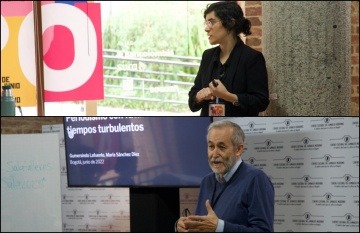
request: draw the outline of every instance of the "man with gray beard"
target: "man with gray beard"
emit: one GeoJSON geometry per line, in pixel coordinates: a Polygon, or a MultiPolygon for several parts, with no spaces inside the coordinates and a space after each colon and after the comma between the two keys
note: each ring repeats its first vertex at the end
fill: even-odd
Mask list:
{"type": "Polygon", "coordinates": [[[208,149],[208,158],[209,164],[213,172],[205,177],[202,181],[200,187],[200,191],[195,215],[186,216],[180,217],[176,224],[176,231],[181,232],[190,232],[194,231],[203,232],[254,232],[273,231],[274,215],[274,188],[268,176],[261,170],[243,162],[241,156],[244,150],[244,142],[245,136],[243,131],[239,125],[230,121],[224,120],[222,121],[216,121],[209,125],[207,137],[208,149]]]}

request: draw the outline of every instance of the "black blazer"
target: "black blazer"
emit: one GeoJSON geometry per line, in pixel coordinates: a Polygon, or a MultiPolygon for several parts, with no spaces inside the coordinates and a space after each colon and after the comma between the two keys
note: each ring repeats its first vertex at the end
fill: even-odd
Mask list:
{"type": "MultiPolygon", "coordinates": [[[[268,79],[265,60],[262,53],[253,49],[246,45],[239,39],[237,44],[234,48],[230,63],[225,80],[221,80],[228,91],[238,96],[239,106],[234,106],[233,103],[225,101],[225,116],[258,116],[260,112],[265,111],[269,103],[268,79]]],[[[218,56],[220,48],[218,46],[204,51],[199,70],[194,82],[194,86],[190,90],[188,94],[189,98],[188,102],[190,110],[194,112],[201,110],[201,116],[209,116],[209,101],[205,101],[199,104],[196,104],[195,97],[198,91],[205,87],[208,87],[213,78],[212,73],[214,61],[219,60],[218,56]]]]}

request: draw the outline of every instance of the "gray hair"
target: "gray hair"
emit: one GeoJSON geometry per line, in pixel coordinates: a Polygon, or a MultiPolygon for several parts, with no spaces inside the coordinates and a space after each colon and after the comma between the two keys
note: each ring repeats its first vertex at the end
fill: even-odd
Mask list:
{"type": "Polygon", "coordinates": [[[231,139],[233,146],[237,147],[245,142],[245,135],[241,127],[237,124],[231,121],[227,120],[222,120],[220,121],[215,121],[210,124],[208,128],[208,135],[210,131],[215,128],[224,128],[228,127],[233,128],[233,133],[231,137],[231,139]]]}

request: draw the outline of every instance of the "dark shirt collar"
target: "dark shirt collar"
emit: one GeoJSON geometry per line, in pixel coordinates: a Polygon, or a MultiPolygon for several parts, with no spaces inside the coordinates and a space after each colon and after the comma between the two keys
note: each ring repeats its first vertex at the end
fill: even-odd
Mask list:
{"type": "Polygon", "coordinates": [[[237,42],[231,52],[228,59],[227,60],[224,64],[221,63],[219,58],[220,52],[220,46],[218,46],[216,50],[215,55],[214,65],[217,65],[218,67],[222,65],[226,67],[225,68],[229,67],[235,50],[236,50],[236,47],[238,47],[242,45],[243,44],[242,40],[238,37],[237,42]]]}

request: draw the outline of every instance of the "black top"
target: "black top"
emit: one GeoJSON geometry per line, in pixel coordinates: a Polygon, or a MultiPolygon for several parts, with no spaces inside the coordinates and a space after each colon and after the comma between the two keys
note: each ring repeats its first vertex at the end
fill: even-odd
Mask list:
{"type": "Polygon", "coordinates": [[[232,57],[233,57],[234,50],[234,48],[230,54],[229,58],[227,60],[224,64],[221,63],[219,58],[220,56],[220,49],[219,49],[215,51],[215,55],[214,55],[216,59],[215,58],[213,64],[213,68],[212,75],[213,79],[219,79],[222,83],[226,76],[227,72],[226,72],[229,67],[230,66],[232,57]]]}
{"type": "Polygon", "coordinates": [[[269,101],[268,79],[265,60],[261,52],[255,50],[246,45],[239,39],[226,62],[222,65],[219,59],[220,47],[218,46],[204,51],[199,70],[194,82],[194,86],[189,90],[189,101],[188,99],[189,108],[194,112],[201,110],[201,116],[209,116],[209,101],[205,101],[199,104],[196,104],[195,99],[197,92],[203,88],[208,87],[210,82],[214,79],[220,79],[229,92],[236,94],[238,97],[239,106],[235,106],[231,103],[220,99],[220,101],[225,103],[225,116],[256,116],[267,108],[269,101]],[[221,72],[223,68],[225,72],[221,72]]]}

